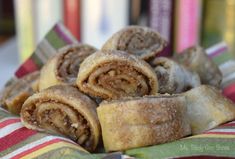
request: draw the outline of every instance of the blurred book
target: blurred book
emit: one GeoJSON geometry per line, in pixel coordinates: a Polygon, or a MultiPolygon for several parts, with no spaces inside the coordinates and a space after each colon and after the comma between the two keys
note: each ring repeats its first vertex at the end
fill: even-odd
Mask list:
{"type": "Polygon", "coordinates": [[[34,50],[35,49],[37,44],[41,41],[49,29],[57,22],[61,20],[62,20],[62,0],[49,0],[51,1],[45,0],[15,0],[14,3],[16,22],[16,27],[18,40],[20,59],[21,62],[28,58],[34,50]]]}
{"type": "Polygon", "coordinates": [[[31,53],[32,53],[34,49],[36,44],[35,39],[35,34],[33,26],[33,15],[32,17],[33,12],[32,5],[33,1],[29,0],[16,0],[14,1],[15,7],[14,5],[15,10],[16,26],[17,36],[19,52],[20,56],[19,56],[21,61],[22,61],[31,55],[28,54],[31,53]]]}
{"type": "Polygon", "coordinates": [[[207,47],[216,43],[220,41],[224,41],[228,44],[229,48],[228,52],[215,57],[215,58],[212,59],[219,65],[231,59],[235,59],[235,19],[234,21],[235,14],[235,1],[233,0],[223,0],[225,1],[217,0],[204,0],[203,22],[202,25],[202,46],[207,47]]]}
{"type": "Polygon", "coordinates": [[[138,25],[140,23],[141,15],[141,6],[142,6],[141,4],[143,0],[129,0],[129,24],[132,25],[138,25]]]}
{"type": "Polygon", "coordinates": [[[123,0],[116,1],[104,0],[36,0],[14,0],[15,9],[16,25],[18,41],[19,48],[20,60],[23,61],[28,58],[34,50],[36,46],[41,40],[45,35],[48,30],[58,21],[63,21],[65,25],[76,38],[80,41],[84,43],[88,43],[98,48],[114,33],[125,26],[129,25],[129,19],[130,15],[129,10],[130,5],[129,1],[123,0]]]}
{"type": "Polygon", "coordinates": [[[64,23],[65,25],[76,38],[80,41],[81,39],[81,1],[83,0],[64,0],[63,4],[64,12],[64,23]]]}
{"type": "Polygon", "coordinates": [[[15,25],[14,17],[13,0],[1,0],[0,3],[0,43],[4,42],[8,39],[15,34],[15,29],[14,25],[15,25]]]}
{"type": "Polygon", "coordinates": [[[83,0],[82,3],[82,12],[81,29],[82,36],[81,40],[83,43],[87,43],[92,45],[98,48],[102,48],[101,47],[109,37],[116,32],[129,24],[129,2],[126,0],[111,1],[109,0],[83,0]]]}
{"type": "Polygon", "coordinates": [[[149,19],[149,26],[153,29],[158,32],[168,41],[168,45],[167,48],[158,56],[170,56],[172,53],[173,35],[173,11],[174,7],[173,2],[172,0],[150,0],[149,9],[149,14],[150,12],[149,19]]]}
{"type": "Polygon", "coordinates": [[[197,45],[200,43],[200,35],[201,15],[202,5],[201,0],[175,0],[174,23],[174,52],[180,52],[187,48],[192,46],[197,45]]]}
{"type": "Polygon", "coordinates": [[[235,21],[233,20],[235,15],[235,9],[234,0],[228,0],[224,1],[216,0],[174,0],[123,0],[116,1],[104,0],[33,0],[14,0],[15,4],[15,15],[17,24],[16,27],[19,43],[20,55],[21,61],[27,58],[49,29],[58,21],[63,21],[65,25],[79,41],[93,45],[99,49],[109,37],[120,29],[128,25],[136,25],[149,26],[160,33],[169,43],[169,45],[162,54],[167,56],[174,52],[180,52],[184,49],[191,46],[201,44],[205,49],[223,40],[229,45],[230,50],[226,53],[213,57],[217,64],[223,63],[229,59],[234,58],[235,54],[234,35],[235,37],[235,21]],[[200,15],[203,9],[203,16],[200,15]]]}
{"type": "Polygon", "coordinates": [[[135,25],[144,26],[148,26],[149,24],[150,10],[149,5],[150,7],[150,0],[129,0],[130,4],[129,2],[129,25],[135,25]]]}

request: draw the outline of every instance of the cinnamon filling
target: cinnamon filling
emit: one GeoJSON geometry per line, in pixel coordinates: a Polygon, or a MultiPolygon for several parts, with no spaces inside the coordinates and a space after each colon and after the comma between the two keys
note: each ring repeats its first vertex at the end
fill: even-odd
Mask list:
{"type": "Polygon", "coordinates": [[[32,106],[25,111],[24,112],[24,116],[26,117],[27,121],[33,125],[36,125],[40,127],[48,130],[52,132],[58,132],[69,137],[80,145],[88,149],[93,146],[92,145],[93,139],[88,121],[80,114],[77,111],[70,107],[66,105],[59,103],[54,102],[56,101],[48,101],[44,102],[35,104],[38,106],[32,106]]]}
{"type": "Polygon", "coordinates": [[[127,96],[125,95],[132,96],[142,96],[146,94],[149,94],[151,90],[149,84],[147,77],[142,74],[132,67],[123,62],[114,62],[116,63],[111,62],[113,63],[108,63],[104,64],[92,73],[89,78],[88,81],[90,83],[96,82],[100,88],[107,90],[113,94],[118,97],[127,96]]]}
{"type": "Polygon", "coordinates": [[[80,59],[79,55],[74,53],[75,52],[67,52],[67,53],[63,55],[60,59],[60,60],[59,64],[57,68],[58,68],[58,77],[60,77],[62,81],[69,82],[67,83],[71,83],[75,82],[77,74],[79,69],[80,63],[81,62],[80,59]]]}
{"type": "Polygon", "coordinates": [[[70,83],[74,83],[76,80],[77,75],[79,70],[80,65],[83,60],[92,53],[96,51],[92,48],[90,48],[83,46],[85,47],[78,48],[74,48],[69,50],[60,57],[57,68],[58,72],[57,71],[58,75],[56,75],[60,78],[61,78],[62,81],[70,83]]]}
{"type": "Polygon", "coordinates": [[[128,50],[128,52],[135,54],[140,56],[141,55],[147,52],[152,51],[160,50],[163,47],[164,43],[161,39],[154,34],[150,32],[146,32],[142,31],[143,32],[137,32],[133,33],[133,31],[128,31],[124,33],[123,34],[120,38],[121,39],[118,44],[118,50],[128,50]]]}

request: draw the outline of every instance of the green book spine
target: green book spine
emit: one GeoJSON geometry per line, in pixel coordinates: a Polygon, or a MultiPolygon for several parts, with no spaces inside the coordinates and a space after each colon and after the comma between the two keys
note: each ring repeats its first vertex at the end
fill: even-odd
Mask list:
{"type": "Polygon", "coordinates": [[[202,27],[202,38],[201,36],[202,45],[205,49],[221,41],[225,41],[228,45],[228,49],[229,48],[227,52],[213,58],[214,61],[219,65],[231,59],[235,59],[235,21],[234,19],[235,15],[235,1],[233,0],[206,0],[204,1],[203,18],[204,16],[202,27]]]}

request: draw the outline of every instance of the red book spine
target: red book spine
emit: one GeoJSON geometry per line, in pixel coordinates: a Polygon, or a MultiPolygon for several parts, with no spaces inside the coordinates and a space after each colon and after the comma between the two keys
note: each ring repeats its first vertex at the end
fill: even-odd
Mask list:
{"type": "Polygon", "coordinates": [[[81,4],[81,0],[64,0],[64,23],[65,25],[76,38],[80,41],[81,39],[81,8],[80,10],[81,4]]]}
{"type": "Polygon", "coordinates": [[[192,46],[197,45],[199,44],[200,26],[201,18],[200,20],[201,14],[201,9],[202,5],[201,4],[201,0],[177,0],[176,3],[176,8],[174,17],[176,18],[175,21],[175,25],[174,29],[175,33],[174,38],[175,38],[174,42],[175,46],[174,46],[176,53],[181,52],[185,49],[192,46]]]}

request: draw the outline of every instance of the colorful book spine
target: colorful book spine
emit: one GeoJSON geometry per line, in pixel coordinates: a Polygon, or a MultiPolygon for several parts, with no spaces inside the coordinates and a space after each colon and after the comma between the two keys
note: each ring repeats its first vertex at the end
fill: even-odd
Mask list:
{"type": "Polygon", "coordinates": [[[9,1],[4,0],[6,1],[0,1],[0,44],[1,42],[1,38],[7,37],[6,38],[9,36],[12,36],[13,35],[15,30],[14,27],[15,26],[14,21],[14,12],[13,1],[7,0],[9,1]]]}
{"type": "Polygon", "coordinates": [[[172,39],[173,33],[172,29],[173,23],[173,1],[171,0],[150,0],[150,5],[149,3],[150,9],[150,13],[149,26],[158,32],[168,41],[168,45],[166,49],[159,55],[161,56],[170,56],[172,53],[172,39]]]}
{"type": "Polygon", "coordinates": [[[62,20],[62,0],[33,0],[35,1],[27,0],[15,0],[14,2],[15,8],[16,24],[17,36],[18,40],[19,52],[20,61],[22,62],[28,58],[35,49],[37,44],[42,40],[45,35],[57,22],[62,20]]]}
{"type": "Polygon", "coordinates": [[[81,39],[81,0],[64,0],[64,23],[65,25],[76,38],[80,41],[81,39]]]}
{"type": "Polygon", "coordinates": [[[175,20],[174,34],[174,51],[178,53],[189,47],[196,45],[198,45],[200,41],[199,42],[200,37],[201,11],[202,9],[201,0],[176,0],[176,7],[174,16],[175,20]]]}
{"type": "Polygon", "coordinates": [[[203,5],[204,7],[204,13],[203,17],[204,17],[202,25],[202,46],[207,47],[213,45],[213,44],[221,41],[225,41],[227,43],[229,48],[227,52],[221,55],[215,57],[215,58],[212,59],[219,65],[231,59],[235,58],[235,23],[234,19],[235,15],[235,4],[234,0],[228,0],[224,1],[218,0],[205,0],[203,5]]]}
{"type": "Polygon", "coordinates": [[[132,25],[138,25],[141,19],[141,1],[143,0],[129,0],[129,24],[132,25]]]}
{"type": "Polygon", "coordinates": [[[15,12],[16,22],[17,37],[19,49],[19,57],[21,62],[22,62],[29,57],[35,48],[36,47],[35,40],[35,32],[33,26],[33,20],[32,11],[33,13],[32,5],[33,1],[29,0],[15,0],[14,3],[15,12]]]}

